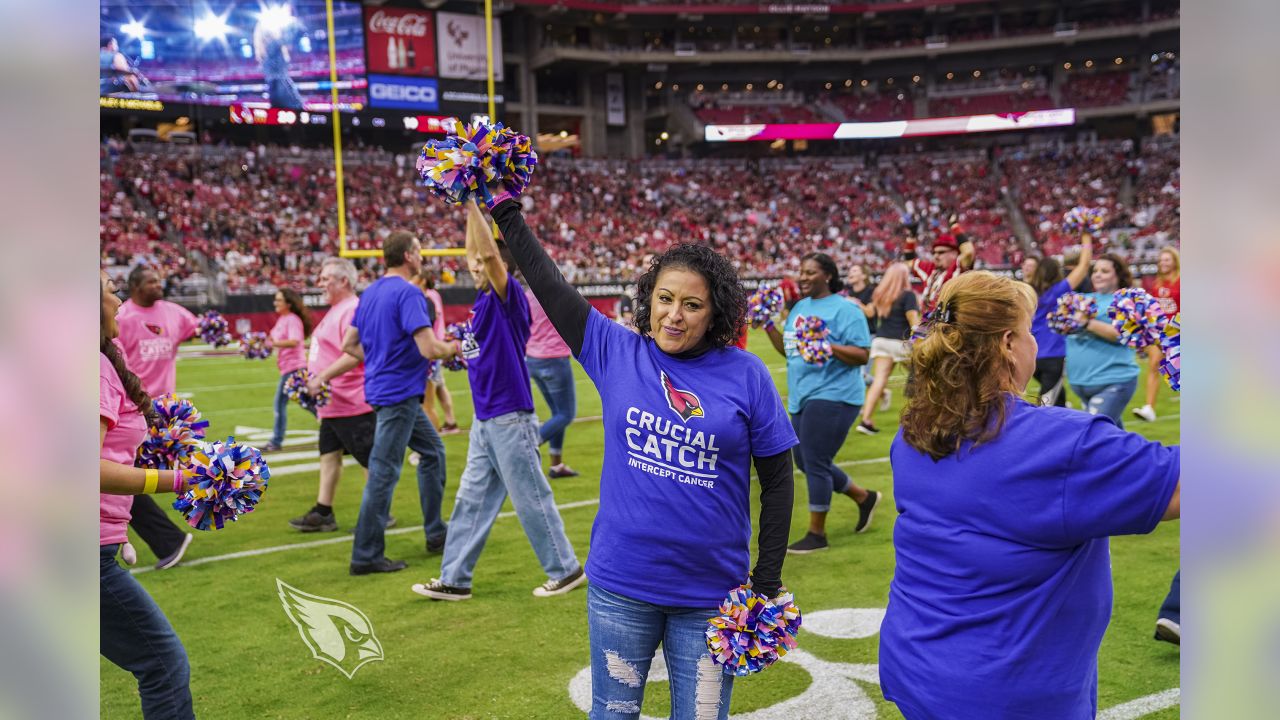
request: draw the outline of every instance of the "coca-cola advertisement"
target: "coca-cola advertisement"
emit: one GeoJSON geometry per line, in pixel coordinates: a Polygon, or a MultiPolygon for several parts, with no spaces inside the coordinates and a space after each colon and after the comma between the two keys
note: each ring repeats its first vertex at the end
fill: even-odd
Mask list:
{"type": "Polygon", "coordinates": [[[433,14],[425,11],[388,7],[366,6],[364,12],[368,72],[373,73],[424,76],[437,76],[437,71],[435,22],[433,14]]]}

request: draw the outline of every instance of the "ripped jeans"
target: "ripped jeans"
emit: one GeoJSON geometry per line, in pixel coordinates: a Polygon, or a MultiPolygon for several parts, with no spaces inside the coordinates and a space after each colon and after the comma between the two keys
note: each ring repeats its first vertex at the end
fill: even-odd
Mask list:
{"type": "Polygon", "coordinates": [[[1079,385],[1072,383],[1071,387],[1084,404],[1085,411],[1094,415],[1101,415],[1111,418],[1118,427],[1124,428],[1123,418],[1125,408],[1135,393],[1138,383],[1136,376],[1133,380],[1107,385],[1079,385]]]}
{"type": "MultiPolygon", "coordinates": [[[[724,720],[728,717],[733,678],[713,663],[705,641],[706,621],[718,614],[717,608],[699,609],[658,605],[618,595],[590,584],[586,595],[591,653],[592,702],[590,720],[621,720],[639,718],[646,683],[650,675],[650,666],[660,643],[669,678],[672,720],[724,720]]],[[[654,682],[665,679],[655,672],[654,682]]]]}

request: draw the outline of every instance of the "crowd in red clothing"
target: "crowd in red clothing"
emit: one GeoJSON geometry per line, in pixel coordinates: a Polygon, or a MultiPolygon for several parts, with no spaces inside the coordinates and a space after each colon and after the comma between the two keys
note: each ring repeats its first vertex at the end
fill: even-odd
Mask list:
{"type": "MultiPolygon", "coordinates": [[[[979,268],[1017,265],[1024,254],[1005,196],[1007,192],[1036,236],[1034,252],[1059,253],[1067,241],[1059,229],[1061,214],[1074,205],[1100,205],[1111,211],[1115,226],[1129,227],[1127,246],[1140,253],[1177,240],[1178,156],[1176,143],[1150,147],[1134,156],[1123,143],[1004,150],[996,168],[982,151],[945,155],[884,156],[869,166],[860,158],[607,161],[545,158],[525,200],[527,220],[572,281],[613,281],[634,277],[650,255],[672,243],[690,240],[710,244],[730,256],[745,276],[768,276],[793,271],[804,251],[823,249],[845,266],[860,262],[875,271],[899,254],[909,228],[927,240],[948,226],[953,215],[975,240],[979,268]]],[[[337,220],[332,158],[324,152],[293,148],[171,147],[124,149],[114,143],[103,148],[101,184],[101,242],[103,266],[121,269],[145,261],[165,267],[171,283],[212,284],[231,293],[263,292],[314,277],[323,258],[336,253],[337,220]]],[[[462,215],[434,198],[416,182],[412,156],[358,150],[345,155],[348,247],[377,251],[389,231],[406,226],[420,233],[426,247],[457,247],[462,236],[462,215]]],[[[442,268],[463,283],[468,280],[457,258],[443,258],[442,268]]],[[[377,258],[361,262],[362,281],[371,281],[379,271],[377,258]]]]}

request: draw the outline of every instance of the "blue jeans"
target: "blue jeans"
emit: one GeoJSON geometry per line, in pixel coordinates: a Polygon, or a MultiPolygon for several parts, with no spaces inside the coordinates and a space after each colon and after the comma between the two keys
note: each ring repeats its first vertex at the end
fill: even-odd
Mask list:
{"type": "Polygon", "coordinates": [[[639,717],[650,664],[660,643],[669,674],[671,720],[692,720],[713,717],[724,720],[728,717],[734,677],[713,662],[706,645],[705,634],[708,620],[719,613],[715,607],[701,609],[657,605],[623,596],[588,585],[587,608],[591,658],[592,702],[590,720],[621,720],[639,717]]]}
{"type": "Polygon", "coordinates": [[[446,472],[445,451],[442,440],[427,418],[421,407],[422,396],[413,396],[392,405],[374,407],[377,420],[372,449],[369,457],[368,478],[363,495],[353,543],[351,564],[371,564],[385,557],[385,523],[390,510],[394,490],[404,463],[406,448],[410,448],[421,456],[417,469],[419,496],[427,540],[436,540],[445,535],[446,526],[441,517],[446,472]]]}
{"type": "Polygon", "coordinates": [[[548,443],[550,454],[558,455],[562,453],[565,429],[573,420],[576,414],[576,397],[572,365],[569,358],[540,358],[526,357],[526,363],[531,377],[537,385],[552,414],[539,428],[540,441],[548,443]]]}
{"type": "Polygon", "coordinates": [[[195,718],[190,688],[190,668],[184,647],[164,614],[145,590],[115,559],[120,544],[100,545],[100,653],[111,662],[134,675],[137,680],[143,717],[147,720],[195,718]]]}
{"type": "Polygon", "coordinates": [[[1086,411],[1093,415],[1101,415],[1111,418],[1119,428],[1124,428],[1123,419],[1124,410],[1136,391],[1138,378],[1127,381],[1108,385],[1079,385],[1072,383],[1072,388],[1084,404],[1086,411]]]}
{"type": "Polygon", "coordinates": [[[796,468],[805,473],[809,496],[809,508],[811,512],[829,512],[833,494],[846,492],[853,482],[834,462],[834,458],[847,438],[850,429],[861,412],[861,406],[825,400],[811,400],[804,403],[799,411],[792,416],[792,423],[800,443],[793,448],[793,456],[796,468]]]}
{"type": "Polygon", "coordinates": [[[1175,575],[1171,583],[1170,590],[1162,604],[1158,614],[1158,618],[1169,619],[1176,623],[1180,623],[1180,569],[1175,575]]]}
{"type": "Polygon", "coordinates": [[[580,566],[566,533],[549,484],[542,472],[535,416],[530,412],[512,412],[486,420],[475,420],[471,426],[467,458],[450,519],[450,528],[441,565],[441,580],[450,586],[471,588],[473,572],[491,529],[508,494],[527,537],[545,573],[551,580],[561,580],[576,572],[580,566]]]}
{"type": "MultiPolygon", "coordinates": [[[[284,440],[287,428],[287,410],[289,403],[289,399],[285,392],[285,384],[293,372],[282,374],[278,386],[273,405],[274,415],[273,429],[271,443],[281,447],[284,440]]],[[[306,409],[314,416],[315,410],[306,409]]]]}

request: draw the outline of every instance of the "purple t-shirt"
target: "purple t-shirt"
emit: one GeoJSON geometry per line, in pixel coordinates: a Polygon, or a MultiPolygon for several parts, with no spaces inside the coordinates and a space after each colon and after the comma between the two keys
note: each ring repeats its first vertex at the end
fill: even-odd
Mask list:
{"type": "Polygon", "coordinates": [[[505,303],[492,289],[479,293],[471,312],[469,333],[462,341],[463,355],[467,362],[467,375],[472,391],[476,419],[484,421],[515,411],[532,412],[534,408],[528,372],[524,359],[525,347],[531,332],[530,310],[521,284],[509,274],[505,303]]]}
{"type": "Polygon", "coordinates": [[[1066,354],[1066,347],[1065,336],[1050,329],[1047,324],[1047,317],[1056,307],[1061,296],[1071,291],[1070,283],[1064,279],[1055,284],[1048,289],[1039,297],[1032,324],[1032,333],[1038,344],[1037,358],[1063,358],[1066,354]]]}
{"type": "Polygon", "coordinates": [[[421,290],[400,276],[384,276],[369,286],[360,297],[351,325],[357,328],[365,359],[365,400],[372,406],[390,406],[415,396],[420,398],[425,394],[428,360],[421,355],[413,336],[420,328],[433,326],[427,301],[421,290]]]}
{"type": "Polygon", "coordinates": [[[898,704],[907,717],[946,717],[953,720],[1019,719],[1084,720],[1096,717],[1097,653],[1113,607],[1108,536],[1151,532],[1162,518],[1180,478],[1180,451],[1117,428],[1109,419],[1063,408],[1038,408],[1018,399],[1011,403],[1005,427],[996,439],[976,447],[966,442],[960,451],[935,462],[896,436],[890,452],[898,516],[894,528],[895,570],[880,636],[880,678],[884,697],[898,704]]]}

